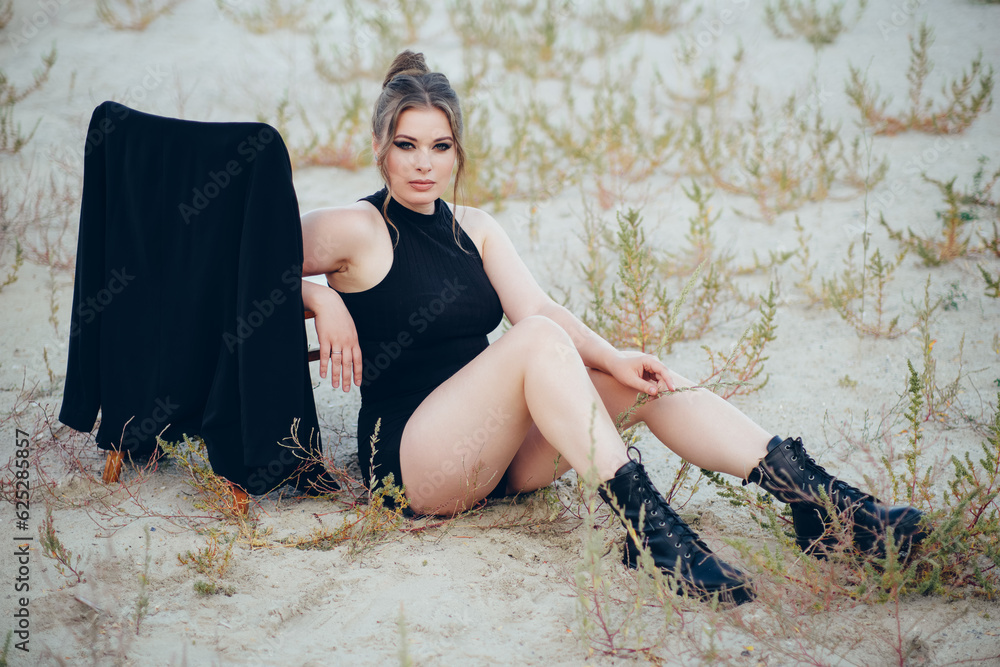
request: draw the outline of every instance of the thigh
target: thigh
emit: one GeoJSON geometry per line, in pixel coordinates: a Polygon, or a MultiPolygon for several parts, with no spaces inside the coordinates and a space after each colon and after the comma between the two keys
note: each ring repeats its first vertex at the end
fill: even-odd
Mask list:
{"type": "Polygon", "coordinates": [[[523,373],[517,369],[517,358],[524,336],[513,336],[508,332],[431,393],[414,412],[403,431],[399,452],[400,466],[407,497],[415,512],[446,515],[465,510],[484,498],[496,487],[532,424],[524,394],[523,373]]]}
{"type": "MultiPolygon", "coordinates": [[[[535,426],[531,426],[507,471],[509,493],[527,493],[546,486],[565,473],[571,468],[558,452],[542,435],[535,426]]],[[[639,395],[637,391],[624,385],[607,373],[593,369],[587,369],[590,379],[600,396],[609,417],[615,422],[622,418],[621,428],[627,428],[641,422],[660,406],[655,405],[659,398],[645,404],[628,413],[635,405],[639,395]]],[[[690,381],[672,372],[673,381],[676,387],[691,386],[690,381]]],[[[665,395],[663,399],[670,400],[665,395]]]]}

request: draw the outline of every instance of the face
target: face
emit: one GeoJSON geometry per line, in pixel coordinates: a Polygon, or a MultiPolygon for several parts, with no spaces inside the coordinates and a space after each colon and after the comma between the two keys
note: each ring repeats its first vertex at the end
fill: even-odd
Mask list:
{"type": "MultiPolygon", "coordinates": [[[[436,108],[411,108],[400,114],[392,144],[385,159],[389,190],[393,198],[403,205],[419,213],[430,214],[434,212],[434,202],[441,197],[449,185],[457,157],[455,142],[448,119],[444,112],[436,108]]],[[[373,147],[378,154],[378,145],[373,143],[373,147]]]]}

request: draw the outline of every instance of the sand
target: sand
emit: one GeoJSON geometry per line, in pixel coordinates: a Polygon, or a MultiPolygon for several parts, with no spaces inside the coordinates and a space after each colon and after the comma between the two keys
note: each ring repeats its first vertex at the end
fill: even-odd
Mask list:
{"type": "MultiPolygon", "coordinates": [[[[880,603],[874,596],[810,591],[804,576],[856,584],[849,562],[810,570],[801,557],[702,482],[682,508],[715,549],[750,570],[756,567],[733,539],[754,553],[783,552],[792,574],[760,576],[759,602],[716,612],[698,601],[646,608],[632,626],[646,629],[637,656],[603,654],[585,635],[574,576],[581,566],[586,529],[576,514],[574,474],[557,483],[557,493],[498,503],[443,525],[421,520],[371,540],[308,551],[283,545],[349,518],[357,485],[332,500],[299,498],[286,489],[255,500],[253,534],[202,509],[183,469],[165,462],[155,474],[126,467],[121,484],[105,490],[99,479],[103,458],[90,437],[57,423],[67,353],[84,136],[92,108],[109,98],[154,114],[209,121],[262,120],[277,124],[276,110],[285,93],[319,127],[335,124],[347,85],[331,85],[316,76],[306,30],[280,29],[253,35],[223,9],[246,11],[266,3],[185,1],[141,31],[114,30],[99,20],[90,2],[17,0],[11,22],[0,33],[3,72],[22,87],[54,43],[59,57],[45,85],[16,105],[15,122],[36,133],[20,154],[0,154],[9,203],[40,189],[52,173],[64,189],[63,209],[52,196],[43,199],[54,250],[46,260],[35,251],[0,295],[3,315],[0,360],[1,463],[14,458],[17,428],[27,431],[32,450],[30,592],[15,590],[18,564],[10,546],[3,549],[0,635],[17,626],[21,595],[29,595],[30,651],[9,650],[10,664],[199,664],[322,665],[328,664],[509,665],[615,664],[633,659],[661,664],[953,664],[1000,664],[999,605],[961,587],[944,596],[905,595],[880,603]],[[37,538],[46,507],[81,579],[41,553],[37,538]],[[226,572],[200,575],[178,557],[232,539],[226,572]],[[214,581],[232,594],[198,595],[195,581],[214,581]]],[[[801,287],[801,258],[731,280],[747,296],[777,286],[776,338],[767,348],[765,388],[731,400],[771,432],[805,438],[812,454],[833,471],[883,496],[893,493],[879,457],[888,455],[897,473],[904,471],[906,361],[922,369],[925,350],[913,315],[926,293],[947,299],[930,324],[939,386],[959,377],[958,392],[944,419],[924,423],[923,462],[979,451],[983,424],[993,417],[1000,374],[1000,300],[987,296],[977,263],[996,276],[1000,259],[981,252],[928,269],[911,252],[887,283],[885,311],[907,332],[895,338],[864,336],[801,287]]],[[[779,39],[766,27],[762,2],[724,1],[685,4],[686,24],[664,35],[637,31],[611,41],[607,61],[643,100],[658,69],[671,89],[683,92],[695,74],[714,59],[725,74],[739,42],[746,52],[727,111],[739,116],[753,85],[769,110],[796,91],[806,117],[820,107],[846,143],[859,134],[856,112],[843,92],[849,64],[866,70],[899,112],[907,100],[908,41],[924,18],[936,31],[927,94],[939,96],[944,80],[958,77],[980,52],[985,64],[1000,65],[1000,7],[964,1],[877,3],[832,44],[815,49],[801,38],[779,39]],[[683,42],[697,51],[694,65],[683,65],[675,55],[683,42]]],[[[586,306],[581,235],[587,202],[610,231],[618,208],[641,205],[649,245],[662,253],[683,251],[692,207],[680,188],[691,181],[675,163],[626,186],[601,209],[596,175],[569,161],[559,166],[571,176],[530,183],[522,169],[518,190],[500,205],[486,203],[543,286],[580,315],[586,306]]],[[[893,258],[900,248],[877,223],[880,212],[893,227],[937,235],[941,195],[920,173],[970,188],[980,154],[990,158],[989,173],[1000,163],[1000,109],[994,107],[959,135],[905,133],[869,138],[873,155],[889,159],[887,178],[868,194],[870,246],[893,258]]],[[[864,192],[838,183],[829,197],[764,220],[750,197],[718,191],[712,203],[718,252],[732,252],[734,265],[799,247],[796,216],[807,234],[814,290],[842,271],[851,243],[857,265],[866,228],[864,192]]],[[[293,175],[301,211],[349,203],[380,187],[375,170],[300,165],[293,175]]],[[[704,379],[711,367],[701,345],[728,351],[758,312],[730,298],[701,339],[677,343],[663,361],[689,378],[704,379]]],[[[345,395],[321,380],[313,363],[315,394],[330,460],[358,479],[353,447],[358,391],[345,395]]],[[[495,53],[467,106],[515,111],[530,91],[558,110],[562,84],[505,70],[495,53]]],[[[387,45],[390,52],[408,46],[424,51],[431,66],[460,82],[469,51],[447,21],[453,3],[435,2],[413,39],[387,45]]],[[[350,28],[342,4],[314,1],[302,26],[315,28],[323,49],[354,49],[366,67],[381,43],[371,28],[350,28]]],[[[618,563],[617,532],[610,530],[602,563],[615,617],[627,611],[641,583],[618,563]]],[[[595,48],[598,32],[578,19],[590,3],[554,3],[562,47],[595,48]]],[[[639,433],[643,459],[655,480],[672,481],[679,460],[647,434],[639,433]]],[[[679,124],[685,120],[684,105],[661,94],[658,117],[679,124]]],[[[581,81],[597,80],[605,59],[590,53],[578,68],[581,81]]],[[[21,544],[12,506],[0,525],[5,545],[21,544]]],[[[367,109],[378,86],[378,72],[357,81],[367,109]]],[[[488,130],[497,147],[510,135],[498,112],[488,130]]],[[[13,270],[13,243],[5,236],[0,278],[13,270]]],[[[307,135],[298,116],[285,139],[301,147],[307,135]]],[[[39,247],[39,226],[16,232],[39,247]]],[[[933,488],[940,494],[949,475],[943,466],[933,488]]],[[[519,166],[501,164],[495,177],[504,178],[519,166]]],[[[366,145],[363,126],[354,145],[366,145]]]]}

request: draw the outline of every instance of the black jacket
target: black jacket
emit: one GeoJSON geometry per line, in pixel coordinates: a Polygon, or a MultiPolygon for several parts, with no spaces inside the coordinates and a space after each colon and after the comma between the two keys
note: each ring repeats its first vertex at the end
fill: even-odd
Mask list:
{"type": "Polygon", "coordinates": [[[106,101],[94,110],[86,138],[83,188],[67,374],[60,421],[77,430],[90,432],[101,409],[97,446],[142,455],[153,451],[158,433],[167,441],[179,440],[184,433],[204,438],[213,470],[257,495],[278,486],[301,462],[288,447],[294,423],[300,444],[318,452],[320,438],[308,366],[301,288],[302,244],[300,219],[287,150],[278,132],[267,124],[251,122],[194,122],[151,115],[106,101]]]}

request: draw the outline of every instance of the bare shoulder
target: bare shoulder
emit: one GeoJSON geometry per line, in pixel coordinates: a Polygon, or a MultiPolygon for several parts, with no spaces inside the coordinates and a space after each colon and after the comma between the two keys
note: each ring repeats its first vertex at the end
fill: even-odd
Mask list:
{"type": "Polygon", "coordinates": [[[486,244],[492,239],[498,236],[505,237],[506,233],[492,215],[481,209],[469,206],[458,205],[454,207],[456,218],[464,231],[473,241],[482,256],[486,244]]]}
{"type": "Polygon", "coordinates": [[[380,233],[384,234],[382,219],[377,210],[367,202],[357,202],[347,206],[317,208],[306,213],[301,217],[305,260],[304,272],[308,275],[341,271],[345,265],[353,263],[355,259],[380,233]]]}

